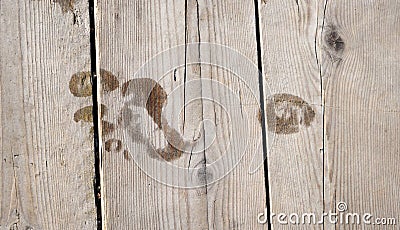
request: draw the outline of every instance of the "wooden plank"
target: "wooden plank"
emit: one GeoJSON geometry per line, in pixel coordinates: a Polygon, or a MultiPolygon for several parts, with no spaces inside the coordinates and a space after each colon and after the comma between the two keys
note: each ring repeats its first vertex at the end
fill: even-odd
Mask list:
{"type": "MultiPolygon", "coordinates": [[[[234,76],[229,72],[214,66],[201,65],[201,78],[210,78],[221,82],[231,88],[233,92],[243,93],[239,103],[234,103],[234,95],[222,89],[216,90],[213,95],[214,100],[221,103],[225,100],[230,101],[228,117],[224,116],[220,107],[203,102],[203,117],[217,122],[216,148],[207,149],[205,156],[208,164],[223,154],[236,154],[230,149],[224,153],[224,148],[230,144],[233,148],[241,148],[234,144],[240,141],[234,138],[229,140],[229,135],[223,132],[230,127],[236,127],[232,135],[239,134],[241,139],[249,138],[249,147],[245,152],[240,165],[231,173],[218,182],[207,187],[208,219],[209,225],[205,227],[212,229],[253,228],[263,228],[257,222],[257,215],[265,209],[265,191],[263,169],[252,175],[249,174],[250,163],[255,152],[262,158],[262,151],[261,146],[257,146],[257,140],[261,140],[261,127],[257,120],[258,108],[250,98],[249,93],[254,93],[256,98],[255,102],[259,102],[258,76],[256,71],[254,75],[240,76],[234,76]],[[242,110],[250,121],[250,128],[249,137],[245,133],[246,124],[235,115],[235,110],[242,110]],[[256,83],[258,87],[249,89],[254,92],[248,92],[243,82],[238,81],[238,77],[243,79],[248,84],[256,83]],[[231,124],[240,124],[236,126],[231,124]]],[[[187,1],[193,5],[188,4],[188,15],[192,15],[194,23],[189,26],[188,34],[195,33],[199,42],[210,42],[225,45],[243,54],[253,62],[255,70],[257,60],[254,13],[254,7],[251,3],[245,5],[239,1],[222,2],[200,1],[187,1]]],[[[224,59],[228,62],[235,59],[235,55],[222,55],[215,58],[224,59]]],[[[207,95],[207,83],[203,83],[202,88],[202,95],[207,95]]],[[[238,66],[244,63],[237,63],[238,66]]],[[[203,53],[200,55],[208,55],[203,53]]]]}
{"type": "Polygon", "coordinates": [[[90,68],[89,22],[88,13],[88,3],[81,1],[71,4],[52,3],[48,1],[5,0],[0,2],[1,39],[0,44],[0,93],[1,97],[0,108],[0,150],[1,157],[0,172],[0,229],[96,229],[96,212],[93,189],[94,166],[93,157],[93,141],[89,134],[90,124],[77,123],[73,121],[75,111],[84,106],[91,104],[91,97],[74,97],[68,86],[77,87],[69,83],[72,75],[76,72],[90,68]]]}
{"type": "MultiPolygon", "coordinates": [[[[311,1],[285,1],[270,0],[266,1],[259,1],[259,10],[262,50],[262,60],[265,84],[265,88],[270,87],[273,95],[266,99],[267,123],[269,132],[275,132],[275,140],[268,158],[269,179],[270,183],[271,213],[300,214],[314,212],[318,215],[323,209],[323,186],[322,125],[321,88],[320,78],[315,41],[318,28],[318,18],[317,2],[311,1]]],[[[279,225],[276,215],[271,222],[280,228],[285,226],[279,225]]],[[[313,226],[302,225],[298,227],[309,228],[313,226]]],[[[287,217],[285,221],[290,221],[287,217]]],[[[290,225],[286,227],[294,227],[290,225]]]]}
{"type": "Polygon", "coordinates": [[[339,202],[347,202],[348,212],[369,213],[373,215],[372,222],[378,217],[392,217],[399,218],[399,206],[397,202],[400,197],[398,187],[400,180],[397,164],[399,160],[400,144],[400,116],[399,112],[400,104],[400,81],[399,77],[400,71],[399,15],[400,5],[398,1],[327,1],[321,43],[323,58],[322,66],[326,99],[326,116],[325,133],[327,156],[325,160],[326,187],[325,204],[325,209],[333,211],[339,202]]]}
{"type": "MultiPolygon", "coordinates": [[[[180,1],[98,1],[98,32],[100,60],[100,68],[110,71],[119,79],[119,88],[100,97],[101,103],[107,106],[108,110],[103,119],[116,124],[123,106],[122,86],[133,78],[135,72],[148,60],[159,52],[178,44],[185,44],[185,27],[184,23],[185,13],[185,3],[180,1]]],[[[184,216],[177,215],[186,212],[186,206],[178,204],[182,193],[166,186],[161,186],[155,181],[146,175],[134,162],[129,154],[134,154],[147,149],[147,143],[140,144],[134,149],[127,149],[131,152],[126,152],[127,142],[132,140],[129,136],[125,137],[121,129],[117,128],[113,133],[104,136],[102,157],[103,163],[102,196],[104,200],[103,227],[107,229],[124,229],[129,228],[140,229],[145,227],[149,229],[170,229],[180,225],[179,217],[185,220],[184,216]],[[108,148],[109,139],[121,140],[121,151],[116,148],[108,148]],[[172,206],[167,205],[175,201],[176,205],[172,206]]],[[[147,81],[143,80],[141,86],[145,87],[147,81]]],[[[139,129],[137,125],[133,125],[132,130],[139,129]]]]}
{"type": "MultiPolygon", "coordinates": [[[[244,83],[239,81],[232,73],[216,66],[189,64],[190,60],[195,60],[197,55],[207,56],[207,50],[187,45],[187,53],[178,52],[179,59],[188,62],[187,65],[173,68],[157,84],[150,79],[157,80],[157,73],[170,65],[176,57],[172,55],[160,61],[156,69],[152,69],[147,79],[135,77],[135,72],[152,57],[164,50],[187,43],[198,42],[212,42],[231,47],[237,50],[255,63],[257,59],[254,16],[254,8],[252,4],[244,5],[239,1],[222,2],[200,1],[169,1],[129,1],[98,2],[99,16],[98,30],[100,61],[99,72],[106,76],[108,71],[116,77],[120,87],[110,92],[105,92],[103,86],[101,102],[108,108],[102,119],[114,124],[113,133],[108,133],[110,126],[103,122],[103,196],[105,203],[104,226],[110,229],[139,228],[145,227],[151,229],[205,229],[262,228],[257,222],[257,215],[265,209],[265,195],[263,171],[261,169],[251,176],[248,172],[253,153],[263,154],[256,146],[261,137],[261,127],[257,120],[258,114],[258,104],[253,103],[244,83]],[[228,107],[229,111],[248,113],[251,124],[249,135],[249,147],[239,166],[221,180],[211,185],[193,189],[174,188],[158,182],[143,172],[135,160],[137,155],[145,156],[149,155],[156,159],[146,159],[144,163],[157,163],[156,172],[162,170],[165,164],[160,157],[169,160],[169,164],[190,169],[199,169],[195,175],[196,179],[205,183],[218,175],[219,171],[211,171],[204,166],[218,159],[229,144],[223,141],[229,140],[227,132],[228,122],[239,124],[240,116],[225,114],[223,109],[214,104],[210,104],[203,99],[193,102],[182,108],[180,104],[189,102],[194,96],[204,97],[212,92],[214,101],[223,100],[231,103],[228,107]],[[196,154],[181,153],[168,146],[162,150],[165,135],[177,134],[177,141],[199,139],[198,143],[206,142],[212,136],[201,122],[205,118],[217,123],[215,142],[212,148],[196,154]],[[230,87],[235,92],[242,91],[242,106],[220,88],[211,91],[213,87],[207,79],[217,80],[230,87]],[[165,98],[172,109],[167,111],[164,119],[160,112],[165,98]],[[138,93],[149,94],[151,102],[159,102],[148,105],[147,97],[138,97],[138,93]],[[190,81],[202,79],[199,87],[193,87],[190,81]],[[177,96],[171,96],[176,88],[186,90],[178,91],[177,96]],[[135,107],[125,101],[130,97],[135,107]],[[176,127],[177,133],[170,127],[176,127]],[[159,151],[151,150],[155,146],[159,151]]],[[[164,177],[183,181],[190,185],[190,178],[186,179],[180,174],[168,174],[164,177]]],[[[252,76],[247,76],[247,81],[258,82],[257,72],[252,76]]],[[[233,135],[238,135],[241,129],[233,129],[233,135]]],[[[225,55],[219,58],[230,60],[225,55]]],[[[254,92],[257,103],[258,92],[254,92]]]]}

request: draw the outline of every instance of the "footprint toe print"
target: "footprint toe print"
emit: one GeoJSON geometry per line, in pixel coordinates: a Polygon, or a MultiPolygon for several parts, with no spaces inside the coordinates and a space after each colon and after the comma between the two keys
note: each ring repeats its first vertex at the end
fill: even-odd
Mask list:
{"type": "MultiPolygon", "coordinates": [[[[135,106],[144,108],[155,124],[163,133],[167,143],[165,147],[157,148],[152,144],[150,139],[144,136],[140,131],[140,124],[136,115],[127,107],[122,107],[119,112],[115,123],[105,120],[104,116],[107,115],[109,108],[104,104],[100,105],[101,114],[100,114],[102,130],[102,138],[105,138],[104,149],[108,152],[123,152],[124,159],[130,160],[130,155],[123,142],[119,138],[112,137],[116,130],[122,128],[128,129],[135,135],[135,142],[139,142],[145,145],[150,156],[154,158],[169,161],[175,160],[181,157],[183,152],[181,149],[186,148],[194,144],[184,140],[178,131],[170,127],[165,117],[161,116],[163,107],[167,101],[167,94],[163,88],[154,80],[147,78],[141,78],[130,80],[120,86],[120,84],[116,76],[107,70],[101,69],[100,76],[100,81],[102,90],[101,94],[109,93],[115,90],[120,89],[123,98],[130,96],[130,100],[135,106]]],[[[92,96],[91,72],[80,72],[74,74],[71,78],[69,84],[70,92],[76,97],[87,97],[92,96]]],[[[74,112],[73,120],[77,122],[93,123],[93,106],[86,106],[74,112]]],[[[95,127],[92,127],[90,132],[93,133],[95,127]]]]}
{"type": "Polygon", "coordinates": [[[78,72],[80,73],[75,73],[71,78],[69,84],[69,88],[71,93],[76,97],[87,97],[92,95],[91,72],[78,72]]]}
{"type": "MultiPolygon", "coordinates": [[[[69,85],[70,92],[76,97],[88,97],[92,96],[91,71],[86,71],[84,72],[80,72],[73,74],[70,80],[69,85]]],[[[107,93],[111,92],[115,90],[119,87],[119,82],[117,78],[110,72],[102,69],[100,73],[100,82],[102,86],[102,93],[107,93]]],[[[100,115],[102,130],[102,137],[105,138],[110,134],[114,132],[117,126],[111,122],[104,120],[104,115],[108,113],[108,109],[106,105],[102,104],[100,106],[100,115]]],[[[93,106],[89,105],[91,106],[86,106],[76,111],[73,116],[73,120],[78,123],[78,122],[93,123],[93,106]]],[[[105,141],[105,149],[108,153],[113,151],[120,152],[122,149],[122,141],[117,139],[112,138],[105,141]]],[[[89,133],[93,134],[95,128],[92,126],[89,133]]],[[[130,154],[124,153],[128,156],[130,154]]]]}

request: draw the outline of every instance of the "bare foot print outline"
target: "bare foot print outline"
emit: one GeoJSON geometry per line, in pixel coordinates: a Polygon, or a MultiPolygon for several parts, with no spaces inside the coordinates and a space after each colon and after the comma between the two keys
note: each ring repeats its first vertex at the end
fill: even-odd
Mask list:
{"type": "MultiPolygon", "coordinates": [[[[162,110],[167,100],[167,94],[163,88],[155,81],[149,78],[139,78],[130,80],[121,85],[116,76],[109,71],[101,69],[100,74],[100,81],[103,95],[119,89],[121,90],[122,97],[131,96],[134,106],[145,108],[148,114],[157,126],[163,133],[167,141],[167,145],[161,148],[157,148],[152,144],[149,138],[144,136],[140,131],[140,123],[137,116],[128,107],[123,107],[119,112],[117,122],[113,123],[104,119],[104,117],[109,111],[107,105],[103,104],[100,105],[100,115],[102,130],[102,137],[105,141],[104,146],[105,151],[110,152],[122,152],[125,159],[130,160],[130,155],[128,149],[124,148],[124,144],[121,139],[112,137],[116,130],[123,128],[132,130],[135,137],[134,141],[145,145],[150,156],[154,158],[162,159],[166,161],[172,161],[178,159],[182,156],[183,149],[195,144],[195,142],[189,142],[184,140],[180,133],[171,127],[162,115],[162,110]]],[[[91,73],[88,71],[73,74],[70,80],[69,85],[70,92],[76,97],[88,97],[92,95],[91,73]]],[[[74,113],[73,118],[75,122],[93,123],[93,106],[89,105],[81,108],[74,113]]],[[[94,127],[91,127],[92,134],[94,127]]]]}

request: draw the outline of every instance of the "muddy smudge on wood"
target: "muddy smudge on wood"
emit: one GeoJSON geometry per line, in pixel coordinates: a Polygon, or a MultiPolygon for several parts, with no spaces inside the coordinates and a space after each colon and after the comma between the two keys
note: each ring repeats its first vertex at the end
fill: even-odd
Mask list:
{"type": "Polygon", "coordinates": [[[261,107],[258,111],[257,115],[257,119],[262,126],[262,112],[261,107]]]}
{"type": "Polygon", "coordinates": [[[101,122],[101,126],[102,134],[103,137],[110,134],[115,131],[115,125],[113,123],[106,121],[102,120],[101,122]]]}
{"type": "Polygon", "coordinates": [[[156,151],[159,155],[162,158],[167,161],[171,161],[180,158],[182,155],[182,151],[181,151],[173,146],[169,143],[167,143],[169,144],[165,147],[161,149],[157,149],[156,151]]]}
{"type": "Polygon", "coordinates": [[[88,71],[85,72],[80,72],[73,74],[70,80],[69,85],[70,92],[75,96],[78,97],[87,97],[92,95],[91,73],[88,71]]]}
{"type": "Polygon", "coordinates": [[[146,108],[149,114],[153,119],[156,124],[157,124],[159,128],[162,128],[161,119],[163,106],[167,99],[167,95],[163,88],[158,84],[156,84],[153,88],[150,93],[150,95],[146,103],[146,108]]]}
{"type": "MultiPolygon", "coordinates": [[[[179,158],[182,156],[184,147],[188,145],[184,140],[180,133],[168,125],[167,121],[162,115],[162,111],[163,107],[167,101],[167,94],[163,88],[154,80],[147,78],[137,78],[139,79],[134,79],[127,82],[122,86],[122,95],[126,96],[130,95],[133,104],[136,106],[142,107],[146,109],[149,115],[157,126],[162,130],[167,141],[167,147],[156,149],[155,151],[159,157],[167,161],[171,161],[179,158]]],[[[130,120],[129,119],[122,119],[125,121],[130,120]]]]}
{"type": "MultiPolygon", "coordinates": [[[[75,96],[78,97],[87,97],[92,95],[92,91],[91,72],[89,71],[82,71],[84,72],[80,72],[73,74],[70,80],[69,85],[70,92],[75,96]]],[[[100,81],[102,93],[107,93],[111,92],[115,90],[119,87],[119,82],[116,76],[110,72],[103,69],[101,69],[100,72],[100,81]]]]}
{"type": "Polygon", "coordinates": [[[132,160],[131,159],[131,156],[129,152],[126,150],[124,150],[123,155],[124,155],[124,159],[128,161],[132,160]]]}
{"type": "Polygon", "coordinates": [[[105,150],[108,152],[115,151],[119,152],[120,151],[122,147],[122,143],[121,140],[116,139],[112,138],[114,139],[110,139],[105,142],[105,150]]]}
{"type": "Polygon", "coordinates": [[[119,82],[116,76],[114,75],[109,71],[102,69],[101,68],[100,75],[101,83],[101,87],[103,92],[107,93],[111,92],[115,90],[119,87],[119,82]]]}
{"type": "Polygon", "coordinates": [[[122,89],[122,95],[125,96],[132,95],[132,101],[134,105],[146,108],[148,113],[160,129],[162,128],[161,120],[162,114],[162,109],[167,99],[167,95],[164,89],[155,81],[151,79],[147,78],[137,78],[139,79],[134,79],[127,82],[123,84],[122,89]]]}
{"type": "Polygon", "coordinates": [[[53,2],[58,3],[61,7],[63,11],[64,12],[71,11],[75,10],[74,9],[75,0],[53,0],[53,2]]]}
{"type": "MultiPolygon", "coordinates": [[[[73,12],[74,8],[75,0],[51,0],[51,2],[58,4],[61,8],[63,13],[69,12],[73,12]]],[[[47,1],[49,0],[45,0],[47,1]]]]}
{"type": "MultiPolygon", "coordinates": [[[[74,114],[74,121],[77,122],[81,121],[88,122],[93,122],[93,106],[87,106],[77,110],[74,114]]],[[[107,107],[105,105],[101,104],[101,114],[100,112],[101,118],[102,118],[107,111],[107,107]]]]}
{"type": "MultiPolygon", "coordinates": [[[[112,123],[107,121],[102,120],[101,123],[101,127],[102,133],[101,133],[103,138],[108,135],[114,132],[116,128],[115,124],[112,123]]],[[[94,135],[94,127],[91,127],[90,132],[90,134],[94,135]]]]}
{"type": "Polygon", "coordinates": [[[271,97],[267,102],[267,120],[268,130],[272,131],[278,134],[290,134],[299,132],[301,126],[308,127],[310,126],[315,117],[315,112],[311,106],[305,101],[301,98],[297,96],[283,93],[284,94],[276,94],[271,97]]]}
{"type": "Polygon", "coordinates": [[[64,12],[68,12],[68,11],[72,12],[74,9],[75,0],[53,0],[53,2],[58,3],[61,7],[63,11],[64,12]]]}

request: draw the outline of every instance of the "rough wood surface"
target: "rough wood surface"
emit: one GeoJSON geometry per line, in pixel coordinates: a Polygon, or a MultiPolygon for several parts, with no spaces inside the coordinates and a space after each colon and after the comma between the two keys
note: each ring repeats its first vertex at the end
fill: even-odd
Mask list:
{"type": "MultiPolygon", "coordinates": [[[[196,0],[98,1],[96,24],[98,56],[100,130],[102,163],[101,168],[103,229],[266,229],[267,225],[257,223],[258,214],[264,211],[268,197],[265,191],[261,140],[268,146],[269,203],[271,213],[316,213],[336,211],[338,202],[346,202],[348,212],[373,214],[372,223],[377,218],[399,218],[400,178],[396,165],[400,151],[400,36],[400,4],[394,0],[375,1],[337,0],[293,1],[259,0],[257,16],[253,2],[196,0]],[[168,49],[176,51],[167,53],[142,75],[134,75],[149,60],[168,49]],[[257,41],[261,47],[262,83],[247,61],[258,63],[257,41]],[[208,47],[204,42],[217,43],[237,51],[246,58],[236,59],[235,53],[216,46],[208,47]],[[263,86],[265,111],[260,111],[258,103],[260,99],[259,83],[263,86]],[[221,65],[192,63],[209,59],[221,65]],[[166,166],[180,167],[186,172],[167,170],[166,166]],[[267,136],[262,140],[262,127],[265,123],[267,136]],[[235,157],[243,153],[239,164],[235,167],[235,157]],[[224,60],[233,64],[230,69],[223,65],[224,60]],[[255,37],[259,21],[260,37],[255,37]],[[176,188],[177,183],[182,187],[201,186],[194,188],[176,188]],[[228,174],[211,184],[222,173],[228,174]],[[212,167],[212,162],[221,162],[217,167],[212,167]]],[[[94,172],[92,96],[88,2],[75,0],[0,0],[0,156],[0,229],[96,229],[96,220],[93,183],[94,172]]],[[[279,225],[275,216],[273,228],[359,228],[353,225],[298,225],[279,225]]]]}
{"type": "MultiPolygon", "coordinates": [[[[100,63],[99,69],[110,71],[118,78],[120,88],[108,93],[104,92],[100,101],[108,108],[103,119],[113,125],[113,132],[103,136],[103,197],[105,201],[104,218],[104,226],[108,229],[142,228],[153,229],[212,229],[263,228],[257,222],[257,215],[265,209],[264,177],[262,168],[253,175],[248,174],[252,154],[257,153],[262,156],[261,150],[256,148],[261,136],[261,129],[258,119],[258,105],[249,103],[251,95],[242,95],[243,104],[233,104],[234,98],[230,98],[221,91],[214,91],[213,99],[231,101],[230,108],[234,111],[248,112],[250,122],[249,147],[241,163],[232,173],[212,185],[195,189],[185,189],[173,188],[160,183],[149,177],[137,166],[132,158],[133,154],[148,154],[168,160],[170,164],[193,168],[200,168],[218,158],[229,143],[224,143],[229,137],[225,129],[230,126],[228,118],[234,123],[240,118],[223,112],[217,105],[208,103],[203,100],[195,101],[183,108],[178,105],[195,96],[204,96],[209,86],[205,83],[196,88],[187,86],[185,82],[198,79],[215,79],[233,88],[237,92],[246,88],[232,74],[219,68],[206,65],[189,65],[174,69],[167,73],[163,79],[157,83],[145,78],[135,79],[134,74],[145,62],[163,50],[182,44],[196,42],[211,42],[229,46],[237,50],[255,63],[257,59],[254,14],[254,4],[244,4],[239,1],[222,2],[200,1],[170,1],[134,1],[99,2],[99,19],[98,28],[100,63]],[[199,127],[204,130],[200,120],[209,119],[217,123],[215,145],[212,151],[207,150],[200,154],[188,154],[175,151],[170,147],[153,151],[149,149],[149,145],[159,145],[158,140],[163,141],[163,132],[169,132],[162,123],[163,118],[159,113],[167,94],[172,94],[171,90],[181,85],[186,86],[187,90],[179,97],[168,96],[166,100],[174,109],[166,116],[171,126],[180,125],[178,140],[180,135],[187,139],[200,138],[200,143],[207,139],[207,134],[198,136],[199,127]],[[131,111],[123,109],[124,95],[129,96],[148,91],[150,84],[150,99],[157,103],[148,105],[148,101],[133,97],[137,108],[131,111]],[[130,117],[137,122],[125,128],[138,131],[132,138],[124,133],[124,122],[130,117]]],[[[198,175],[197,179],[206,181],[216,174],[204,170],[198,175]]],[[[247,76],[249,81],[258,81],[258,75],[247,76]]],[[[172,57],[159,64],[161,70],[172,57]]],[[[180,177],[167,173],[166,177],[180,177]]],[[[148,161],[160,161],[160,159],[152,159],[148,161]]],[[[237,136],[239,130],[233,130],[237,136]]],[[[103,132],[110,129],[103,127],[103,132]]],[[[254,92],[257,98],[259,92],[254,92]]]]}
{"type": "Polygon", "coordinates": [[[1,157],[0,170],[0,229],[96,229],[96,212],[93,191],[93,141],[89,134],[90,124],[75,123],[73,113],[81,107],[91,104],[91,98],[77,98],[70,92],[69,83],[71,77],[74,73],[90,67],[88,5],[82,0],[73,5],[65,5],[48,1],[2,0],[0,4],[0,53],[0,93],[1,97],[0,108],[0,153],[1,157]]]}
{"type": "MultiPolygon", "coordinates": [[[[262,51],[262,58],[264,77],[266,83],[265,88],[270,87],[273,92],[273,96],[266,99],[267,119],[275,118],[276,122],[267,122],[269,130],[276,133],[268,159],[268,165],[270,186],[271,208],[271,213],[305,213],[312,212],[321,213],[323,209],[323,196],[322,137],[322,117],[320,76],[317,62],[315,36],[318,29],[317,22],[317,3],[313,1],[285,1],[270,0],[266,1],[259,1],[259,8],[262,51]]],[[[285,227],[278,224],[276,217],[272,224],[277,224],[278,228],[285,227]]],[[[301,226],[306,228],[311,226],[301,226]]]]}
{"type": "Polygon", "coordinates": [[[324,25],[321,37],[321,65],[324,82],[326,105],[325,140],[326,145],[325,172],[325,210],[334,210],[338,202],[347,202],[348,212],[370,213],[375,217],[371,218],[372,223],[376,217],[392,217],[399,218],[400,212],[398,202],[400,195],[398,188],[400,181],[398,167],[400,148],[400,116],[399,112],[400,104],[400,55],[400,36],[399,15],[400,5],[398,1],[327,1],[325,14],[323,18],[324,25]]]}

